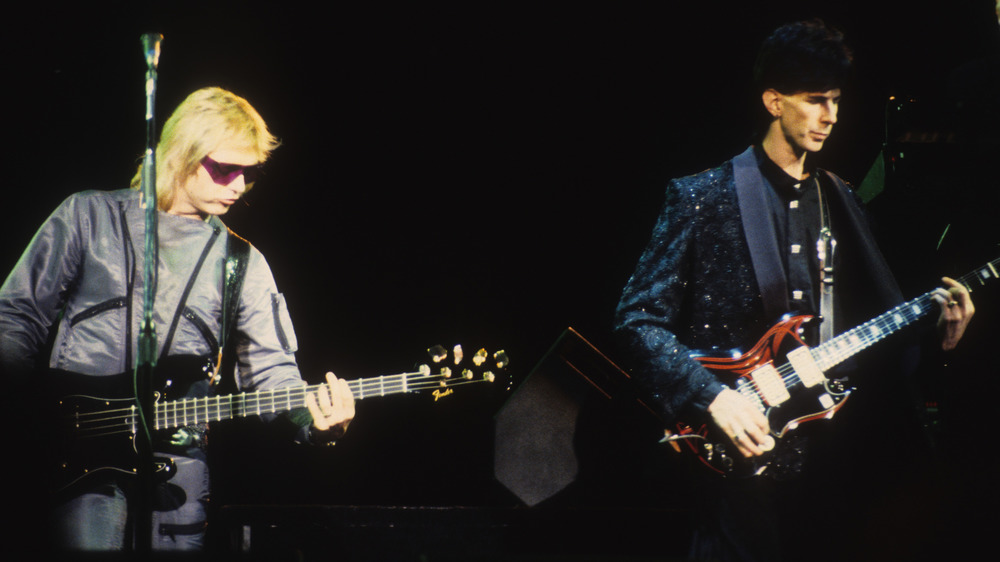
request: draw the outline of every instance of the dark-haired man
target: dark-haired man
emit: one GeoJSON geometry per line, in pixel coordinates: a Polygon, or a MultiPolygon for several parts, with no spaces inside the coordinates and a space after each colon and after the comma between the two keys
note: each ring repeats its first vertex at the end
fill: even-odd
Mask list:
{"type": "MultiPolygon", "coordinates": [[[[900,292],[869,231],[864,216],[848,186],[837,176],[811,166],[806,156],[821,149],[836,124],[842,89],[851,67],[851,56],[838,33],[817,20],[781,26],[763,43],[755,69],[755,78],[769,121],[761,141],[719,167],[671,182],[666,189],[666,200],[651,239],[621,297],[616,316],[616,330],[633,373],[665,420],[701,416],[717,426],[745,458],[763,455],[775,445],[768,421],[757,404],[725,385],[690,356],[691,350],[748,349],[785,313],[823,315],[837,334],[903,301],[900,292]],[[833,299],[823,314],[820,244],[833,259],[833,299]]],[[[770,481],[755,478],[718,483],[698,497],[703,517],[695,524],[694,559],[771,560],[781,557],[785,533],[795,534],[808,516],[801,512],[785,522],[768,505],[774,500],[770,481]]],[[[934,297],[942,306],[939,322],[945,348],[955,347],[974,311],[967,290],[947,277],[934,297]]],[[[787,552],[783,555],[801,559],[822,558],[824,552],[787,552]]],[[[810,506],[816,511],[826,510],[840,498],[828,497],[830,504],[810,506]]]]}

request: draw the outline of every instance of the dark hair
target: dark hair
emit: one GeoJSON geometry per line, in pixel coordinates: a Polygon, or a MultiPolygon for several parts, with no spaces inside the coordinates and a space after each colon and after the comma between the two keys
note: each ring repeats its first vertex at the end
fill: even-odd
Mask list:
{"type": "Polygon", "coordinates": [[[754,80],[759,92],[772,88],[784,94],[792,94],[805,91],[826,91],[844,86],[850,74],[852,58],[851,52],[843,42],[843,33],[828,27],[818,19],[784,25],[776,30],[763,42],[754,67],[754,80]]]}

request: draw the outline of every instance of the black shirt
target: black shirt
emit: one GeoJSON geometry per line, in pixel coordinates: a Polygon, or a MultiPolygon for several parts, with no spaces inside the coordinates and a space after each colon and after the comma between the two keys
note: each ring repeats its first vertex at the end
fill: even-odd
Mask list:
{"type": "Polygon", "coordinates": [[[817,315],[819,310],[819,290],[820,276],[817,243],[822,225],[819,190],[815,168],[806,167],[807,179],[800,180],[789,175],[768,157],[764,150],[758,145],[754,150],[763,178],[770,188],[767,193],[767,198],[778,239],[778,247],[786,249],[782,254],[784,271],[788,287],[788,311],[797,314],[817,315]]]}

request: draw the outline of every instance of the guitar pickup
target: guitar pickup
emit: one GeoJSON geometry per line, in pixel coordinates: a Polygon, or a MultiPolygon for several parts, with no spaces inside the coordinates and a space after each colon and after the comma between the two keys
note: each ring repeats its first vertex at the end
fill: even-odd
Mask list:
{"type": "Polygon", "coordinates": [[[808,388],[824,382],[826,378],[822,370],[819,368],[808,347],[802,346],[788,353],[786,357],[788,361],[796,372],[804,386],[808,388]]]}
{"type": "Polygon", "coordinates": [[[767,404],[773,406],[780,404],[791,398],[784,381],[772,363],[767,364],[753,371],[751,375],[753,382],[759,393],[767,404]]]}

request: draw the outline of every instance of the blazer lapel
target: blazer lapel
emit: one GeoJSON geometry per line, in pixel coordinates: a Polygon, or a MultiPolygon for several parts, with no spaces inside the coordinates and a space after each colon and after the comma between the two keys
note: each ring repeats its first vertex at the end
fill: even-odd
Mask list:
{"type": "Polygon", "coordinates": [[[777,236],[773,221],[767,219],[770,215],[764,191],[767,187],[760,173],[752,146],[733,159],[735,185],[742,222],[751,257],[753,267],[763,301],[765,313],[768,318],[775,319],[788,310],[786,276],[783,268],[780,254],[776,244],[777,236]]]}

